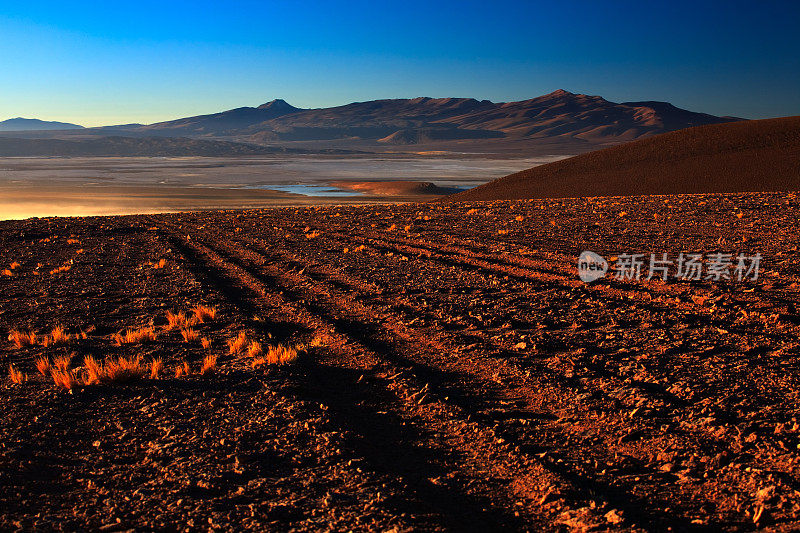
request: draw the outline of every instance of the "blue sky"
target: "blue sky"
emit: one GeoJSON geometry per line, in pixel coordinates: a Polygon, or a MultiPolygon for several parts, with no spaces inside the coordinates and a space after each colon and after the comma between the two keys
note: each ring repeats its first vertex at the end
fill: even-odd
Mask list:
{"type": "Polygon", "coordinates": [[[299,107],[323,107],[379,98],[459,96],[504,101],[526,99],[558,89],[600,95],[612,101],[664,100],[692,110],[754,118],[800,114],[800,2],[625,2],[621,1],[551,2],[342,2],[168,1],[33,1],[4,3],[0,9],[0,120],[18,116],[75,122],[88,126],[138,122],[146,123],[262,103],[280,97],[299,107]]]}

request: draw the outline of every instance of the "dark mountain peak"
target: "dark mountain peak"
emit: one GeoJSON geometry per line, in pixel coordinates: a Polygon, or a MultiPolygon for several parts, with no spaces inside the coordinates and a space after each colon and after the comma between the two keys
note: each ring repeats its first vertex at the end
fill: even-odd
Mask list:
{"type": "Polygon", "coordinates": [[[546,98],[560,98],[568,96],[576,96],[576,94],[570,92],[563,89],[558,89],[543,96],[539,97],[543,99],[546,98]]]}
{"type": "Polygon", "coordinates": [[[275,99],[259,106],[258,105],[258,109],[275,111],[284,112],[292,112],[300,109],[291,105],[282,99],[275,99]]]}

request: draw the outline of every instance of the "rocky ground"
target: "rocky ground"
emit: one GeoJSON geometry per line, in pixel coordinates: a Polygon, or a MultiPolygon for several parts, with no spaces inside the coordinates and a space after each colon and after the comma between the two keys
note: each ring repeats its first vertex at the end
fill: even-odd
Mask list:
{"type": "Polygon", "coordinates": [[[0,348],[0,503],[1,530],[254,529],[291,530],[789,530],[800,526],[800,388],[798,198],[793,194],[735,194],[449,204],[354,206],[0,222],[0,348]],[[586,249],[610,258],[625,253],[760,253],[763,258],[757,281],[603,280],[586,285],[577,278],[576,259],[586,249]],[[166,368],[160,378],[84,385],[84,356],[163,359],[166,368]],[[249,342],[297,347],[301,357],[292,363],[255,365],[247,350],[232,354],[226,342],[244,332],[249,342]],[[199,336],[186,342],[178,329],[169,329],[166,316],[201,304],[218,308],[217,317],[191,327],[199,336]],[[78,382],[69,391],[36,370],[35,359],[68,356],[78,382]],[[151,326],[156,339],[116,346],[114,333],[151,326]],[[36,343],[19,347],[6,337],[14,330],[37,333],[36,343]],[[41,341],[59,324],[71,337],[58,343],[41,341]],[[216,354],[217,368],[200,374],[201,360],[216,354]],[[28,376],[26,382],[12,383],[8,365],[28,376]],[[190,373],[174,377],[185,361],[190,373]]]}

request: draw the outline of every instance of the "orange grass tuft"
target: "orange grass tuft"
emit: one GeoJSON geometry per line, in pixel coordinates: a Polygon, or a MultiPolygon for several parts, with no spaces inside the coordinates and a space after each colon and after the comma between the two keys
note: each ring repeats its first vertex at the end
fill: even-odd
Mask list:
{"type": "Polygon", "coordinates": [[[268,364],[284,364],[292,362],[298,358],[299,352],[295,347],[283,346],[271,346],[267,352],[267,360],[268,364]]]}
{"type": "Polygon", "coordinates": [[[191,374],[191,370],[188,363],[184,360],[175,370],[175,377],[178,378],[190,375],[191,374]]]}
{"type": "Polygon", "coordinates": [[[80,244],[80,241],[76,239],[72,238],[71,238],[67,240],[68,245],[69,244],[80,244]]]}
{"type": "Polygon", "coordinates": [[[195,341],[200,337],[196,330],[190,329],[182,329],[181,334],[185,342],[190,342],[195,341]]]}
{"type": "Polygon", "coordinates": [[[13,383],[19,385],[27,381],[27,375],[17,370],[13,365],[9,365],[9,376],[12,382],[13,383]]]}
{"type": "Polygon", "coordinates": [[[154,341],[156,338],[156,334],[153,327],[145,327],[134,330],[130,329],[126,330],[125,334],[118,333],[114,334],[113,339],[115,345],[120,346],[124,344],[135,344],[150,341],[154,341]]]}
{"type": "Polygon", "coordinates": [[[201,346],[205,349],[209,349],[211,346],[211,342],[208,338],[204,337],[202,338],[201,339],[201,346]]]}
{"type": "Polygon", "coordinates": [[[260,356],[255,358],[251,361],[251,367],[253,368],[257,368],[267,363],[266,357],[260,356]]]}
{"type": "Polygon", "coordinates": [[[74,374],[72,370],[62,370],[54,369],[50,371],[53,380],[56,385],[68,390],[70,390],[74,387],[77,382],[74,374]]]}
{"type": "Polygon", "coordinates": [[[216,319],[217,313],[217,307],[210,307],[202,305],[198,305],[192,309],[194,316],[195,320],[199,323],[203,323],[207,321],[212,321],[216,319]]]}
{"type": "Polygon", "coordinates": [[[142,378],[146,373],[146,368],[142,363],[141,356],[127,358],[123,356],[113,359],[107,360],[104,369],[104,375],[105,381],[116,382],[125,382],[142,378]]]}
{"type": "Polygon", "coordinates": [[[47,376],[50,372],[52,367],[48,358],[44,357],[40,357],[35,360],[35,365],[38,372],[44,376],[47,376]]]}
{"type": "Polygon", "coordinates": [[[205,375],[209,373],[213,373],[215,371],[217,364],[217,355],[210,354],[203,358],[200,374],[205,375]]]}
{"type": "Polygon", "coordinates": [[[72,337],[64,331],[66,330],[60,325],[54,327],[49,335],[45,335],[42,340],[42,346],[47,347],[52,345],[65,344],[69,343],[72,337]]]}
{"type": "Polygon", "coordinates": [[[36,336],[34,332],[30,331],[27,333],[21,332],[17,330],[12,330],[8,337],[9,341],[13,342],[13,343],[18,350],[26,346],[32,345],[36,344],[36,336]]]}
{"type": "Polygon", "coordinates": [[[92,356],[84,356],[84,365],[86,372],[84,380],[85,384],[90,385],[99,383],[104,377],[104,370],[102,365],[92,356]]]}
{"type": "Polygon", "coordinates": [[[57,369],[63,372],[67,371],[70,366],[72,358],[70,355],[61,355],[63,356],[56,357],[53,362],[53,366],[57,369]]]}
{"type": "Polygon", "coordinates": [[[248,347],[247,352],[249,356],[254,358],[263,354],[263,349],[261,343],[256,341],[252,341],[248,347]]]}
{"type": "Polygon", "coordinates": [[[10,270],[15,270],[15,269],[20,267],[21,266],[20,263],[16,262],[12,262],[9,266],[10,270]]]}
{"type": "Polygon", "coordinates": [[[63,266],[55,268],[50,271],[50,274],[57,274],[63,272],[69,271],[72,267],[72,265],[63,265],[63,266]]]}
{"type": "Polygon", "coordinates": [[[2,272],[3,275],[8,276],[13,276],[13,272],[12,271],[8,269],[4,269],[2,272]]]}
{"type": "Polygon", "coordinates": [[[164,368],[164,364],[162,358],[157,358],[152,360],[150,367],[150,379],[159,379],[162,373],[164,368]]]}
{"type": "Polygon", "coordinates": [[[247,342],[246,332],[240,332],[237,338],[227,340],[227,343],[229,347],[229,353],[234,354],[241,352],[247,342]]]}
{"type": "Polygon", "coordinates": [[[172,313],[171,311],[167,311],[166,316],[169,324],[164,328],[168,331],[175,329],[185,329],[193,326],[197,324],[197,320],[195,317],[187,318],[184,312],[172,313]]]}

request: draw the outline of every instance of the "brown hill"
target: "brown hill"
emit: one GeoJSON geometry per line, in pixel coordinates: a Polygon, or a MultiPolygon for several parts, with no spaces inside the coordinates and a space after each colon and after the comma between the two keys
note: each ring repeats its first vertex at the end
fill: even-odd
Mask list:
{"type": "Polygon", "coordinates": [[[470,190],[446,197],[439,201],[472,201],[538,198],[604,196],[795,190],[800,189],[800,116],[710,125],[680,130],[576,156],[571,158],[525,170],[493,181],[470,190]]]}

